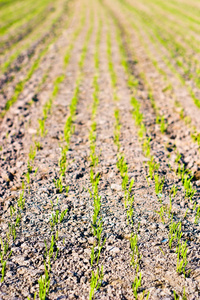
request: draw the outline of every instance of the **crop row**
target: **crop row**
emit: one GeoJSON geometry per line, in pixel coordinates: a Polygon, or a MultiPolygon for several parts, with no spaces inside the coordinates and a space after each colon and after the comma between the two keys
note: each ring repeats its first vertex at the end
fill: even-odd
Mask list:
{"type": "MultiPolygon", "coordinates": [[[[36,28],[29,36],[29,34],[25,37],[19,42],[17,42],[17,49],[14,44],[7,49],[6,50],[2,55],[1,69],[1,73],[5,73],[9,71],[13,66],[13,62],[16,62],[16,58],[24,56],[21,54],[26,51],[26,52],[29,51],[29,57],[33,56],[34,48],[36,43],[37,47],[40,43],[45,43],[45,41],[48,37],[50,33],[50,32],[55,31],[56,27],[60,24],[63,17],[64,12],[66,12],[67,8],[63,7],[65,8],[60,11],[58,8],[46,21],[44,17],[43,20],[46,23],[40,22],[38,22],[40,23],[42,28],[41,28],[38,33],[38,28],[36,28]],[[43,28],[45,28],[45,31],[43,31],[43,28]]],[[[18,64],[18,69],[15,71],[19,71],[19,69],[23,66],[18,64]]],[[[45,14],[48,16],[48,13],[45,14]]]]}
{"type": "MultiPolygon", "coordinates": [[[[16,84],[13,96],[8,100],[7,101],[3,110],[1,113],[1,117],[3,117],[13,104],[16,102],[23,91],[26,85],[32,77],[35,72],[37,71],[40,66],[42,59],[47,55],[51,45],[56,42],[59,37],[61,33],[60,31],[60,33],[56,35],[48,41],[44,48],[38,54],[34,59],[33,63],[32,64],[28,70],[24,78],[16,84]]],[[[39,84],[40,86],[47,77],[47,75],[46,73],[39,84]]],[[[64,27],[68,27],[70,23],[68,19],[64,27]]]]}
{"type": "MultiPolygon", "coordinates": [[[[170,22],[158,23],[157,19],[151,17],[146,13],[142,10],[137,8],[126,1],[122,1],[123,6],[130,12],[134,14],[135,18],[135,22],[131,22],[133,27],[138,31],[141,25],[142,25],[145,31],[145,34],[148,34],[148,39],[152,42],[156,49],[157,53],[159,53],[166,64],[174,74],[180,81],[182,85],[186,86],[189,93],[197,107],[200,106],[198,97],[196,96],[194,87],[191,85],[190,81],[192,78],[198,89],[198,63],[197,59],[193,59],[193,55],[191,55],[191,51],[188,46],[188,40],[183,45],[179,40],[177,43],[176,37],[181,33],[174,34],[174,27],[170,22]],[[165,52],[163,52],[161,46],[165,48],[165,52]],[[155,20],[155,23],[150,22],[150,20],[155,20]],[[170,28],[170,30],[167,29],[170,28]]],[[[198,40],[189,43],[191,48],[198,40]]],[[[182,36],[183,40],[184,38],[183,32],[182,36]]]]}
{"type": "MultiPolygon", "coordinates": [[[[12,253],[7,251],[9,250],[11,241],[15,241],[17,234],[17,228],[19,227],[22,216],[21,215],[25,207],[25,199],[24,194],[26,190],[30,191],[31,175],[33,171],[34,160],[38,151],[42,148],[41,143],[35,140],[35,145],[31,146],[28,157],[27,168],[27,172],[24,176],[24,180],[22,183],[22,192],[17,203],[17,207],[10,206],[10,212],[11,222],[9,226],[9,232],[5,235],[7,236],[5,240],[2,240],[1,253],[2,274],[1,281],[5,280],[4,279],[7,259],[8,260],[12,253]]],[[[45,296],[49,289],[49,272],[51,267],[50,262],[52,255],[52,247],[54,247],[58,233],[56,231],[55,238],[52,234],[51,244],[48,252],[46,249],[46,259],[44,263],[45,265],[45,276],[42,276],[39,280],[39,295],[40,299],[45,299],[45,296]],[[48,260],[48,264],[46,264],[46,260],[48,260]]],[[[53,101],[57,95],[59,91],[61,82],[65,79],[64,73],[55,80],[52,94],[48,102],[44,105],[43,112],[43,119],[47,120],[46,119],[50,112],[53,101]]],[[[81,23],[72,36],[72,40],[68,47],[65,55],[63,59],[63,68],[66,68],[70,60],[71,53],[74,47],[74,43],[81,31],[84,25],[84,17],[81,23]]],[[[58,214],[56,209],[55,213],[50,220],[50,223],[52,230],[59,220],[61,223],[64,217],[67,212],[66,210],[58,214]]],[[[44,125],[45,124],[41,125],[41,119],[38,120],[39,124],[38,132],[42,136],[45,134],[44,125]]],[[[75,104],[73,100],[71,103],[71,111],[75,112],[75,104]]],[[[77,86],[76,86],[73,99],[77,98],[77,86]]],[[[80,62],[83,64],[85,56],[81,56],[80,62]]],[[[35,168],[34,175],[37,173],[38,168],[35,168]]],[[[61,190],[62,183],[61,181],[59,187],[61,190]]],[[[88,34],[86,40],[88,43],[88,34]]],[[[85,53],[85,47],[82,52],[85,53]]],[[[89,32],[91,35],[91,27],[89,32]]],[[[71,127],[67,129],[71,131],[71,127]]],[[[58,185],[57,181],[55,184],[58,185]]]]}
{"type": "MultiPolygon", "coordinates": [[[[182,234],[181,229],[181,223],[180,221],[177,223],[173,221],[173,214],[171,213],[172,205],[172,199],[170,195],[171,200],[169,209],[162,205],[162,201],[160,197],[162,197],[163,190],[164,184],[164,178],[161,178],[159,174],[159,165],[151,154],[150,140],[149,135],[146,134],[148,130],[145,125],[144,116],[141,111],[140,104],[135,96],[137,93],[137,89],[138,81],[144,80],[143,76],[139,80],[133,76],[132,69],[128,63],[129,58],[127,55],[127,48],[124,47],[123,41],[121,38],[121,34],[120,29],[118,29],[117,38],[119,45],[122,60],[122,64],[127,75],[127,83],[129,87],[132,91],[133,95],[131,99],[131,103],[133,107],[133,115],[135,122],[138,127],[138,134],[139,138],[142,143],[142,147],[145,155],[148,159],[149,174],[149,178],[154,179],[155,189],[156,194],[161,205],[159,213],[162,221],[165,222],[163,218],[165,213],[169,220],[169,245],[170,249],[173,241],[177,240],[176,253],[177,251],[177,272],[185,274],[185,276],[189,276],[190,270],[186,271],[186,267],[188,263],[187,258],[187,241],[181,242],[181,238],[182,234]]],[[[191,200],[195,192],[191,184],[191,176],[180,162],[180,156],[177,155],[177,160],[178,166],[177,170],[178,174],[182,179],[182,184],[184,185],[185,193],[185,197],[191,200]]],[[[157,116],[157,121],[160,126],[161,133],[165,133],[166,129],[166,125],[162,116],[159,115],[159,111],[154,101],[151,89],[149,89],[149,96],[154,112],[157,116]]],[[[115,115],[116,121],[116,127],[115,140],[118,145],[118,149],[120,147],[119,140],[119,132],[120,128],[119,117],[119,113],[116,109],[115,115]]],[[[176,195],[177,190],[175,184],[170,192],[168,193],[176,195]]],[[[126,164],[123,163],[124,159],[123,157],[121,164],[126,171],[126,164]]],[[[198,208],[196,212],[195,223],[198,217],[198,208]]],[[[196,206],[196,201],[194,204],[194,211],[196,206]]],[[[127,44],[130,45],[131,41],[129,40],[127,44]]],[[[126,35],[123,31],[123,37],[126,35]]],[[[183,290],[183,296],[185,293],[183,290]]],[[[115,21],[117,23],[115,18],[114,22],[115,21]]]]}
{"type": "MultiPolygon", "coordinates": [[[[134,199],[134,193],[133,195],[132,190],[134,183],[134,179],[129,180],[128,171],[128,166],[123,152],[121,152],[120,135],[121,130],[120,117],[120,112],[116,105],[114,113],[115,120],[114,133],[114,141],[117,147],[117,161],[116,165],[120,173],[122,182],[121,181],[122,188],[124,195],[124,208],[127,214],[127,224],[133,224],[133,219],[134,205],[133,207],[134,199]]],[[[141,286],[142,280],[142,275],[140,271],[139,273],[140,267],[139,263],[141,258],[139,251],[138,244],[138,237],[137,232],[133,233],[132,231],[130,239],[131,259],[130,263],[135,270],[135,277],[132,286],[133,294],[136,300],[138,296],[138,291],[141,286]]],[[[119,98],[117,94],[117,77],[112,59],[111,37],[108,32],[107,41],[107,52],[108,62],[111,80],[111,82],[113,89],[113,101],[118,102],[119,98]]],[[[149,296],[149,293],[146,294],[146,300],[149,296]]],[[[144,298],[145,293],[144,291],[143,296],[144,298]]]]}

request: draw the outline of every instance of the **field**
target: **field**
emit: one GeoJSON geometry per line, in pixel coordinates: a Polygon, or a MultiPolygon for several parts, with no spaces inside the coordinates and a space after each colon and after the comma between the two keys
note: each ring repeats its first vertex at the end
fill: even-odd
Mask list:
{"type": "Polygon", "coordinates": [[[0,0],[0,226],[0,300],[30,299],[80,299],[121,300],[200,299],[200,73],[200,2],[196,0],[140,0],[42,0],[0,0]]]}

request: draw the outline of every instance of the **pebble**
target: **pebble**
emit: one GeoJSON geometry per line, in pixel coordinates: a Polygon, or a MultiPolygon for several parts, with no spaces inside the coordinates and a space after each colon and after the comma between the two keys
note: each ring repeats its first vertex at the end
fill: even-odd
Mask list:
{"type": "Polygon", "coordinates": [[[111,184],[111,189],[115,191],[121,191],[122,188],[121,185],[115,184],[111,184]]]}

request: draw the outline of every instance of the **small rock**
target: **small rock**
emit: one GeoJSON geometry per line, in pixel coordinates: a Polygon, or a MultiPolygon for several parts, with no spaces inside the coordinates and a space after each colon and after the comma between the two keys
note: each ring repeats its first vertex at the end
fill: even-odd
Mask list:
{"type": "Polygon", "coordinates": [[[111,184],[111,189],[117,191],[121,191],[121,185],[115,184],[111,184]]]}
{"type": "Polygon", "coordinates": [[[39,194],[44,193],[45,193],[49,194],[49,190],[46,188],[40,188],[38,191],[39,194]]]}
{"type": "Polygon", "coordinates": [[[17,168],[20,168],[24,163],[25,162],[19,161],[16,163],[17,168]]]}
{"type": "Polygon", "coordinates": [[[95,241],[95,238],[93,237],[89,237],[88,239],[88,243],[91,245],[93,245],[95,241]]]}
{"type": "Polygon", "coordinates": [[[200,171],[196,171],[193,176],[193,180],[196,181],[200,180],[200,171]]]}
{"type": "Polygon", "coordinates": [[[86,239],[82,238],[80,238],[79,237],[78,242],[82,244],[82,243],[86,243],[86,239]]]}
{"type": "Polygon", "coordinates": [[[196,183],[197,186],[200,186],[200,180],[197,180],[196,183]]]}
{"type": "Polygon", "coordinates": [[[37,132],[37,130],[33,128],[29,128],[28,131],[29,134],[36,134],[37,132]]]}
{"type": "Polygon", "coordinates": [[[80,280],[81,283],[86,283],[87,281],[87,277],[83,276],[82,276],[80,280]]]}
{"type": "Polygon", "coordinates": [[[110,252],[115,253],[119,253],[120,251],[121,250],[117,247],[112,247],[110,250],[110,252]]]}
{"type": "Polygon", "coordinates": [[[1,177],[5,180],[9,182],[9,181],[13,181],[14,179],[14,174],[12,174],[12,173],[8,171],[3,171],[2,169],[1,173],[1,177]]]}
{"type": "Polygon", "coordinates": [[[159,226],[160,229],[163,230],[165,229],[165,225],[162,223],[160,223],[159,226]]]}
{"type": "Polygon", "coordinates": [[[85,175],[81,172],[77,172],[78,173],[75,173],[74,177],[76,178],[74,179],[79,179],[83,177],[85,175]]]}

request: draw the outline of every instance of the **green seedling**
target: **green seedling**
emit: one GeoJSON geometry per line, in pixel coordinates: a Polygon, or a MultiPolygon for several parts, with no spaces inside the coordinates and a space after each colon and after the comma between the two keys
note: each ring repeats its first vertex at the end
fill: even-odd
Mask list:
{"type": "Polygon", "coordinates": [[[17,203],[19,208],[23,211],[25,206],[25,204],[24,191],[21,193],[20,192],[20,196],[17,203]]]}
{"type": "Polygon", "coordinates": [[[117,96],[115,99],[116,93],[115,95],[115,90],[117,86],[117,77],[116,73],[114,69],[114,65],[112,59],[112,51],[111,47],[112,49],[111,38],[110,34],[108,31],[107,38],[107,50],[108,66],[111,79],[111,83],[114,90],[114,100],[117,100],[117,96]]]}
{"type": "Polygon", "coordinates": [[[135,120],[136,125],[140,127],[143,123],[143,115],[140,111],[140,105],[135,97],[132,97],[131,100],[131,104],[133,107],[134,108],[133,113],[133,117],[135,120]]]}
{"type": "Polygon", "coordinates": [[[130,194],[132,191],[132,189],[135,182],[135,181],[132,177],[129,187],[129,190],[128,190],[130,194]]]}
{"type": "Polygon", "coordinates": [[[20,223],[21,219],[21,214],[18,214],[16,218],[15,225],[16,228],[20,223]]]}
{"type": "Polygon", "coordinates": [[[191,201],[193,197],[196,192],[196,191],[197,190],[193,189],[191,181],[192,179],[192,177],[189,178],[188,174],[184,174],[184,178],[183,176],[182,179],[185,191],[185,196],[186,198],[190,198],[191,201]]]}
{"type": "Polygon", "coordinates": [[[187,258],[187,242],[182,242],[182,243],[178,245],[177,250],[177,272],[180,274],[184,274],[184,276],[186,276],[186,272],[185,269],[188,263],[187,258]]]}
{"type": "Polygon", "coordinates": [[[3,257],[7,254],[9,247],[9,239],[4,241],[1,239],[1,248],[0,253],[1,261],[3,257]]]}
{"type": "Polygon", "coordinates": [[[47,261],[48,265],[48,269],[50,273],[51,270],[51,259],[53,256],[54,251],[56,250],[56,252],[54,260],[56,260],[58,254],[59,248],[57,246],[55,240],[56,242],[56,237],[53,236],[55,235],[52,235],[51,240],[49,251],[48,250],[48,249],[46,241],[44,241],[45,245],[46,252],[44,256],[45,260],[46,258],[45,266],[47,261]]]}
{"type": "Polygon", "coordinates": [[[185,117],[185,113],[183,108],[182,108],[179,113],[180,120],[181,118],[183,120],[185,117]]]}
{"type": "Polygon", "coordinates": [[[59,161],[60,172],[62,176],[65,176],[65,174],[67,166],[67,161],[66,154],[68,150],[68,148],[64,147],[63,146],[61,153],[61,157],[59,161]]]}
{"type": "Polygon", "coordinates": [[[179,188],[175,186],[175,183],[171,189],[170,193],[174,195],[172,196],[175,197],[177,193],[178,189],[179,188]]]}
{"type": "Polygon", "coordinates": [[[4,280],[6,267],[7,261],[11,256],[12,254],[12,249],[9,254],[8,256],[7,254],[7,259],[4,258],[6,255],[8,251],[9,245],[8,247],[8,243],[6,240],[3,244],[2,238],[1,240],[1,245],[0,256],[2,268],[1,273],[1,282],[5,281],[4,280]]]}
{"type": "Polygon", "coordinates": [[[66,198],[68,196],[69,188],[69,186],[65,186],[66,198]]]}
{"type": "MultiPolygon", "coordinates": [[[[55,238],[56,242],[58,239],[59,233],[57,229],[55,238]]],[[[57,257],[57,256],[56,254],[55,261],[57,257]]]]}
{"type": "Polygon", "coordinates": [[[159,245],[159,248],[162,254],[165,256],[165,254],[161,247],[159,245]]]}
{"type": "Polygon", "coordinates": [[[24,191],[26,187],[24,181],[22,179],[22,190],[24,191]]]}
{"type": "Polygon", "coordinates": [[[187,300],[186,294],[185,291],[185,286],[183,290],[182,300],[187,300]]]}
{"type": "Polygon", "coordinates": [[[200,217],[200,206],[198,206],[196,212],[195,219],[194,223],[197,224],[200,217]]]}
{"type": "Polygon", "coordinates": [[[28,172],[25,174],[27,183],[30,184],[30,172],[28,172]]]}
{"type": "Polygon", "coordinates": [[[94,296],[95,291],[99,289],[101,286],[103,278],[103,265],[100,270],[100,268],[97,268],[97,271],[95,275],[94,271],[92,271],[92,275],[90,285],[90,289],[89,300],[92,300],[94,296]]]}
{"type": "Polygon", "coordinates": [[[154,175],[155,187],[155,191],[157,195],[162,193],[164,182],[164,177],[162,178],[160,178],[158,174],[156,174],[154,175]]]}
{"type": "Polygon", "coordinates": [[[90,27],[87,33],[85,43],[82,50],[81,57],[79,61],[79,65],[80,69],[83,69],[84,64],[87,52],[89,40],[93,30],[93,27],[90,27]]]}
{"type": "Polygon", "coordinates": [[[1,275],[1,282],[5,281],[4,280],[5,275],[6,265],[7,261],[6,260],[2,262],[2,266],[1,275]]]}
{"type": "MultiPolygon", "coordinates": [[[[34,295],[33,300],[36,300],[37,294],[37,292],[35,292],[34,295]]],[[[28,296],[27,300],[31,300],[28,296]]]]}
{"type": "Polygon", "coordinates": [[[172,244],[172,242],[175,240],[177,240],[179,244],[179,242],[182,236],[181,227],[181,222],[176,223],[172,221],[170,225],[169,226],[169,247],[171,250],[172,244]]]}
{"type": "Polygon", "coordinates": [[[11,219],[13,215],[16,211],[16,208],[11,205],[10,208],[10,213],[11,219]]]}
{"type": "Polygon", "coordinates": [[[127,173],[128,172],[128,168],[126,163],[124,155],[119,153],[118,155],[117,166],[117,167],[119,170],[122,178],[124,178],[124,177],[127,173]]]}
{"type": "Polygon", "coordinates": [[[135,235],[131,234],[130,242],[131,250],[132,251],[131,254],[131,265],[136,266],[138,265],[140,260],[141,260],[141,257],[139,253],[138,244],[138,237],[137,232],[135,235]]]}
{"type": "Polygon", "coordinates": [[[196,207],[197,203],[195,201],[193,208],[192,207],[193,211],[193,213],[196,207]]]}
{"type": "Polygon", "coordinates": [[[127,222],[129,226],[129,220],[132,224],[133,226],[133,219],[132,218],[134,213],[134,209],[133,209],[132,205],[129,205],[129,208],[127,210],[127,222]]]}
{"type": "Polygon", "coordinates": [[[119,124],[115,124],[114,135],[114,142],[116,145],[118,149],[119,152],[120,146],[120,133],[121,125],[119,124]]]}
{"type": "Polygon", "coordinates": [[[60,217],[60,224],[62,222],[65,216],[68,211],[68,209],[65,209],[65,210],[61,212],[60,217]]]}
{"type": "Polygon", "coordinates": [[[138,291],[141,286],[142,276],[141,272],[140,271],[139,275],[140,276],[136,275],[134,281],[132,285],[133,292],[135,299],[138,299],[138,291]]]}
{"type": "Polygon", "coordinates": [[[42,137],[46,136],[46,135],[48,131],[46,130],[45,132],[45,119],[38,119],[39,127],[39,133],[41,136],[42,137]]]}
{"type": "Polygon", "coordinates": [[[163,135],[166,131],[167,129],[167,124],[166,124],[164,116],[157,116],[156,121],[156,123],[160,125],[160,130],[163,135]]]}
{"type": "Polygon", "coordinates": [[[37,148],[36,148],[32,146],[31,145],[29,152],[29,160],[33,162],[35,158],[37,150],[37,148]]]}
{"type": "Polygon", "coordinates": [[[128,175],[129,174],[125,173],[122,178],[122,188],[125,192],[126,190],[128,185],[129,177],[128,179],[128,175]]]}
{"type": "Polygon", "coordinates": [[[101,244],[99,241],[98,246],[98,248],[96,258],[95,256],[96,261],[97,266],[98,265],[101,252],[101,251],[105,244],[106,240],[106,237],[101,244]]]}
{"type": "Polygon", "coordinates": [[[30,175],[33,169],[33,165],[32,167],[31,162],[29,159],[27,165],[28,172],[30,175]]]}
{"type": "Polygon", "coordinates": [[[58,192],[61,193],[62,193],[63,189],[62,179],[63,175],[61,174],[59,178],[57,180],[53,179],[54,184],[56,189],[58,189],[58,192]]]}
{"type": "Polygon", "coordinates": [[[91,265],[92,267],[95,260],[95,246],[94,244],[91,250],[91,258],[90,259],[91,265]]]}
{"type": "Polygon", "coordinates": [[[172,201],[171,194],[169,197],[170,203],[168,211],[168,218],[171,219],[173,218],[173,215],[171,215],[172,207],[172,201]]]}
{"type": "Polygon", "coordinates": [[[140,127],[138,130],[138,136],[141,141],[145,136],[146,134],[146,128],[143,122],[142,124],[141,122],[140,127]]]}
{"type": "Polygon", "coordinates": [[[150,138],[145,138],[143,142],[142,147],[144,153],[146,157],[150,157],[151,155],[151,149],[150,144],[151,138],[149,137],[150,138]]]}
{"type": "Polygon", "coordinates": [[[40,142],[38,141],[33,142],[35,143],[36,150],[39,151],[42,149],[42,146],[40,142]]]}
{"type": "Polygon", "coordinates": [[[96,146],[94,145],[96,144],[91,144],[90,147],[91,152],[90,153],[91,167],[94,167],[98,165],[98,161],[99,161],[98,157],[95,153],[96,146]]]}
{"type": "Polygon", "coordinates": [[[93,221],[93,225],[94,235],[96,235],[96,231],[95,227],[96,229],[97,219],[100,211],[101,205],[101,197],[99,195],[95,194],[94,196],[93,194],[94,206],[93,221]]]}
{"type": "Polygon", "coordinates": [[[177,295],[175,291],[173,291],[174,299],[175,300],[179,300],[179,296],[177,295]]]}
{"type": "Polygon", "coordinates": [[[164,213],[164,208],[162,205],[160,208],[160,211],[156,211],[160,216],[162,223],[165,224],[164,213]]]}
{"type": "Polygon", "coordinates": [[[45,300],[47,295],[48,295],[49,290],[50,286],[50,280],[47,268],[46,269],[46,264],[45,266],[45,275],[41,276],[38,281],[39,285],[39,299],[41,300],[45,300]]]}
{"type": "Polygon", "coordinates": [[[159,164],[155,162],[154,158],[152,155],[151,158],[148,162],[147,165],[148,163],[149,169],[149,176],[151,179],[152,181],[153,177],[158,170],[159,168],[159,164]]]}
{"type": "Polygon", "coordinates": [[[191,136],[195,143],[196,142],[200,147],[200,133],[197,133],[196,130],[196,128],[193,133],[192,132],[191,136]]]}
{"type": "Polygon", "coordinates": [[[15,224],[10,224],[9,222],[8,226],[9,224],[9,234],[13,236],[13,240],[15,241],[16,237],[16,228],[15,224]]]}
{"type": "Polygon", "coordinates": [[[178,163],[179,162],[181,158],[181,154],[178,152],[176,156],[175,163],[178,163]]]}
{"type": "Polygon", "coordinates": [[[59,210],[56,210],[55,213],[53,213],[50,220],[50,224],[53,231],[54,226],[57,224],[58,224],[59,216],[59,210]]]}
{"type": "Polygon", "coordinates": [[[34,172],[34,176],[36,176],[37,173],[39,168],[37,167],[34,172]]]}

